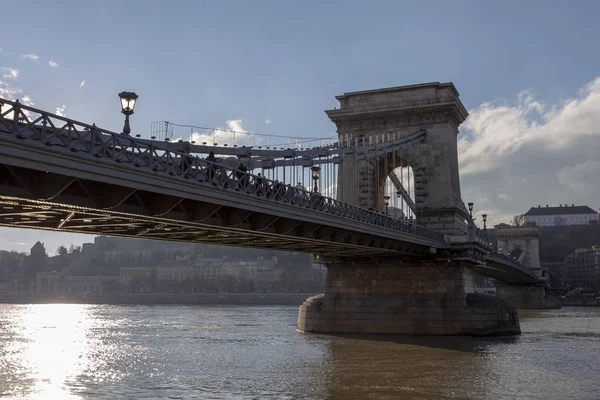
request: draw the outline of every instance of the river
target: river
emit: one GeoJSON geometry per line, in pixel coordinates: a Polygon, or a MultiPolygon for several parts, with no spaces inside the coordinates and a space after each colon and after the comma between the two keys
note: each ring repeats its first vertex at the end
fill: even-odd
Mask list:
{"type": "Polygon", "coordinates": [[[22,399],[123,399],[127,398],[214,399],[514,399],[600,399],[600,308],[565,308],[561,310],[533,311],[521,313],[522,336],[516,337],[477,338],[463,337],[346,337],[305,334],[296,331],[297,307],[175,306],[52,305],[0,305],[0,396],[22,399]]]}

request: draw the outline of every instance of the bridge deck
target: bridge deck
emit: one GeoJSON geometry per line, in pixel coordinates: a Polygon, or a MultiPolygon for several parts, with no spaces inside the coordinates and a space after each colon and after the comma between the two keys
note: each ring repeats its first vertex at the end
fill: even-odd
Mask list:
{"type": "Polygon", "coordinates": [[[430,249],[444,247],[442,235],[410,223],[344,204],[317,194],[248,174],[239,175],[238,171],[174,151],[153,149],[151,145],[137,143],[134,139],[116,134],[107,141],[106,134],[90,131],[77,135],[72,130],[57,134],[56,129],[43,131],[43,126],[22,124],[14,136],[6,123],[0,123],[3,145],[0,151],[0,163],[2,170],[2,225],[85,233],[119,235],[162,239],[328,253],[348,256],[386,254],[427,254],[430,249]]]}

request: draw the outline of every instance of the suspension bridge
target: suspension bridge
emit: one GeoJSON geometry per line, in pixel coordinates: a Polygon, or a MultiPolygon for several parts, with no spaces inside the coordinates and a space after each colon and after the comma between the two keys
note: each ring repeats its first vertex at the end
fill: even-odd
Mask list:
{"type": "Polygon", "coordinates": [[[489,276],[508,285],[536,286],[540,278],[525,265],[492,249],[484,231],[477,227],[461,199],[456,138],[459,124],[468,116],[452,83],[434,83],[343,94],[337,97],[341,107],[326,112],[337,128],[337,138],[294,138],[178,125],[162,121],[152,125],[150,138],[121,134],[23,105],[19,101],[0,100],[0,226],[310,252],[329,267],[325,295],[310,298],[299,310],[298,329],[310,332],[477,334],[519,333],[516,309],[503,301],[474,293],[476,275],[489,276]]]}

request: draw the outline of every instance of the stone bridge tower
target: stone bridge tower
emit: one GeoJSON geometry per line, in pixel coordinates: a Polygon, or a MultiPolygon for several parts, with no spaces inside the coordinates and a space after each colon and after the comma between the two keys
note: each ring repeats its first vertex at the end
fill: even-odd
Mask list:
{"type": "Polygon", "coordinates": [[[504,253],[509,253],[511,257],[517,258],[521,262],[534,271],[539,278],[542,278],[542,271],[539,254],[539,239],[541,235],[539,227],[535,225],[527,225],[514,227],[506,224],[500,224],[495,226],[494,232],[497,242],[498,249],[504,253]]]}
{"type": "Polygon", "coordinates": [[[508,285],[501,282],[496,282],[496,290],[497,296],[502,298],[509,304],[522,309],[533,309],[560,308],[560,302],[550,292],[549,276],[544,276],[540,263],[539,248],[540,228],[535,225],[511,226],[504,224],[494,226],[494,235],[497,241],[498,250],[518,260],[527,266],[540,279],[536,285],[508,285]]]}
{"type": "Polygon", "coordinates": [[[367,208],[371,207],[380,211],[384,209],[383,191],[385,182],[390,173],[399,166],[410,166],[414,174],[415,206],[416,217],[420,224],[429,228],[453,235],[464,235],[467,230],[466,220],[468,216],[461,197],[456,137],[459,125],[464,121],[468,114],[460,100],[458,92],[453,83],[430,83],[348,93],[335,97],[340,103],[340,108],[325,112],[336,125],[341,146],[357,146],[369,145],[375,145],[392,140],[398,139],[421,130],[426,130],[425,140],[413,145],[407,150],[388,153],[366,160],[344,160],[340,165],[338,176],[338,199],[343,202],[367,208]]]}

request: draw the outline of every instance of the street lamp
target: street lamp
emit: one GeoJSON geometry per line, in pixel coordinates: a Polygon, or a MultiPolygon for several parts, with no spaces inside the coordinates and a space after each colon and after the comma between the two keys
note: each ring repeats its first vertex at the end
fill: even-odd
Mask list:
{"type": "Polygon", "coordinates": [[[133,92],[122,92],[118,94],[121,102],[122,112],[125,116],[125,121],[123,130],[123,134],[129,135],[131,131],[129,121],[129,116],[134,113],[134,108],[138,95],[133,92]]]}
{"type": "Polygon", "coordinates": [[[313,166],[312,168],[311,166],[312,174],[312,178],[314,181],[314,185],[313,192],[318,193],[318,183],[320,176],[320,172],[321,168],[318,166],[313,166]]]}
{"type": "Polygon", "coordinates": [[[474,203],[473,202],[469,202],[468,205],[469,214],[471,219],[472,219],[472,215],[473,207],[474,203]]]}
{"type": "Polygon", "coordinates": [[[400,212],[401,210],[400,218],[404,218],[404,207],[403,203],[402,192],[400,191],[398,191],[396,192],[397,196],[398,201],[399,199],[400,205],[400,212]]]}
{"type": "Polygon", "coordinates": [[[384,198],[385,212],[386,215],[389,215],[388,211],[389,205],[390,196],[388,195],[386,195],[382,198],[384,198]]]}
{"type": "Polygon", "coordinates": [[[487,226],[486,228],[487,214],[482,214],[482,218],[484,226],[484,230],[486,230],[487,226]]]}

